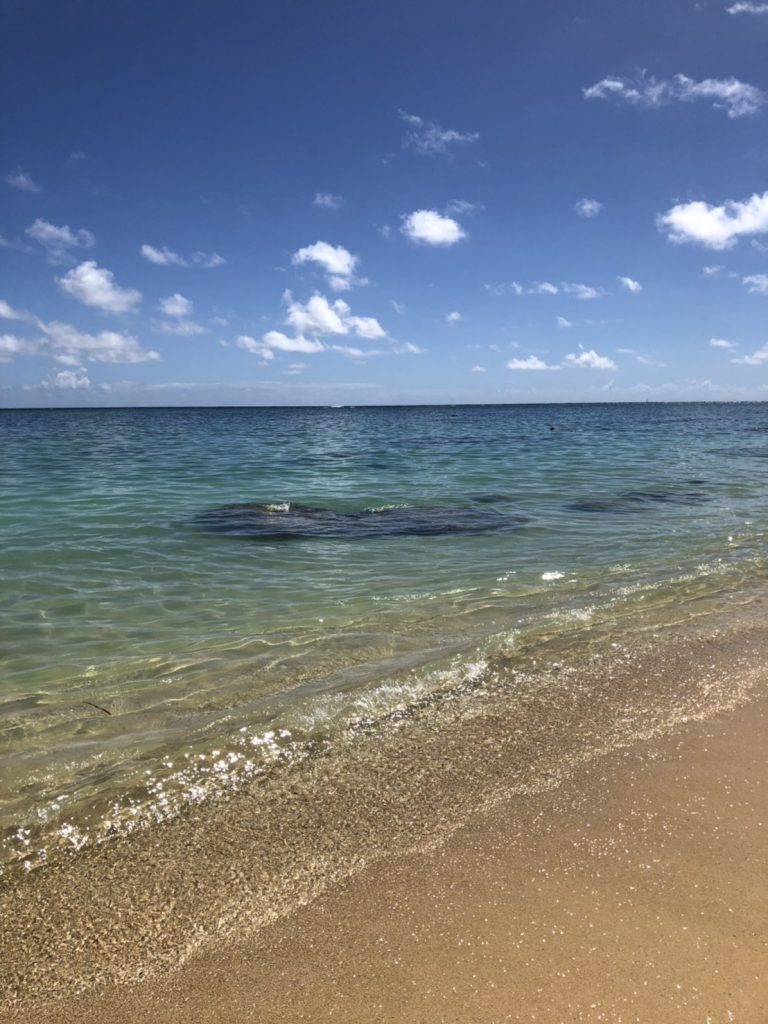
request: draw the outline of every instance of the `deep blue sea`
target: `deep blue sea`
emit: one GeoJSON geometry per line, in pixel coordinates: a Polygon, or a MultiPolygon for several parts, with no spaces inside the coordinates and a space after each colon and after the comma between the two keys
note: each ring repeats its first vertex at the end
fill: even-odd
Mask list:
{"type": "Polygon", "coordinates": [[[37,863],[55,845],[73,848],[173,814],[187,805],[223,793],[312,742],[332,743],[334,734],[481,675],[493,657],[559,639],[567,656],[569,637],[620,635],[652,619],[684,622],[714,603],[734,602],[765,579],[768,520],[768,404],[607,404],[600,405],[259,409],[20,410],[0,412],[0,826],[5,837],[3,857],[37,863]]]}

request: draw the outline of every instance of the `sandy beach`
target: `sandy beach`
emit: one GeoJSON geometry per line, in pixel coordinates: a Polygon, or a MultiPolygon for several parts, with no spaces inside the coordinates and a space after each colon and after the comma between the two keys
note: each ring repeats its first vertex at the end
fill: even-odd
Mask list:
{"type": "MultiPolygon", "coordinates": [[[[218,822],[219,845],[210,846],[210,816],[169,826],[164,836],[139,836],[133,850],[102,849],[89,859],[25,881],[3,908],[7,920],[21,920],[21,933],[5,932],[4,970],[12,972],[15,1000],[10,1019],[25,1022],[174,1022],[273,1021],[544,1022],[579,1021],[761,1024],[768,1012],[768,885],[765,638],[756,626],[733,634],[655,641],[666,657],[654,666],[649,652],[619,658],[634,682],[631,702],[610,663],[581,692],[572,680],[559,696],[551,692],[537,733],[536,700],[529,700],[524,738],[491,710],[442,721],[440,735],[414,722],[399,755],[425,758],[421,775],[391,767],[402,732],[391,738],[388,755],[352,788],[316,789],[314,799],[295,809],[290,834],[304,836],[301,851],[282,841],[283,871],[257,892],[253,877],[266,870],[257,836],[243,825],[248,801],[238,806],[239,834],[218,822]],[[183,934],[218,913],[217,925],[178,956],[183,934]],[[602,747],[587,746],[592,733],[602,736],[602,747]],[[264,915],[266,893],[274,913],[264,915]],[[231,904],[241,894],[240,913],[231,904]]],[[[328,788],[334,772],[321,763],[316,780],[328,788]]],[[[232,822],[233,802],[218,811],[232,822]]]]}

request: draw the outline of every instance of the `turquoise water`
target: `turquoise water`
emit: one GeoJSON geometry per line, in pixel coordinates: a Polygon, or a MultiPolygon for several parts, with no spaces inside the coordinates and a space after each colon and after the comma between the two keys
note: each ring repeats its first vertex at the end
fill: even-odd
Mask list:
{"type": "Polygon", "coordinates": [[[34,410],[0,412],[0,551],[0,819],[6,856],[37,864],[54,846],[75,847],[173,814],[185,805],[225,791],[345,729],[373,721],[426,695],[479,677],[496,654],[590,629],[622,635],[651,610],[682,622],[706,602],[733,600],[764,577],[768,502],[768,407],[761,404],[634,405],[299,409],[34,410]],[[265,503],[269,509],[223,510],[223,505],[265,503]]]}

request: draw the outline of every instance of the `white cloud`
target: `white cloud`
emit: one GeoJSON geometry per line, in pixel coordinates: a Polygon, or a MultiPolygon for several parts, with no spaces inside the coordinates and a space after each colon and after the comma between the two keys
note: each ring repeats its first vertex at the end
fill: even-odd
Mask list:
{"type": "Polygon", "coordinates": [[[121,313],[132,311],[141,300],[141,293],[135,289],[124,289],[114,283],[114,275],[109,270],[99,267],[95,261],[85,261],[57,280],[62,290],[85,304],[106,312],[121,313]]]}
{"type": "Polygon", "coordinates": [[[757,274],[748,276],[743,278],[743,284],[746,286],[749,293],[756,294],[768,295],[768,274],[757,274]]]}
{"type": "Polygon", "coordinates": [[[471,368],[471,372],[476,373],[483,373],[488,372],[484,366],[476,365],[471,368]]]}
{"type": "Polygon", "coordinates": [[[479,203],[474,203],[466,200],[458,199],[450,199],[443,212],[447,215],[470,215],[479,210],[483,209],[483,205],[479,203]]]}
{"type": "Polygon", "coordinates": [[[184,317],[190,315],[193,309],[193,305],[191,301],[179,293],[175,293],[161,300],[159,306],[162,313],[167,316],[178,317],[184,317]]]}
{"type": "Polygon", "coordinates": [[[274,353],[265,343],[247,335],[242,335],[237,337],[235,345],[251,353],[260,357],[266,361],[270,361],[274,359],[274,353]]]}
{"type": "Polygon", "coordinates": [[[571,366],[604,370],[612,370],[617,368],[615,363],[610,358],[598,355],[595,350],[586,350],[582,349],[577,353],[573,353],[566,355],[565,360],[571,366]]]}
{"type": "Polygon", "coordinates": [[[506,363],[506,367],[511,370],[530,371],[535,371],[556,370],[560,368],[556,366],[551,366],[547,364],[535,355],[524,358],[514,358],[506,363]]]}
{"type": "Polygon", "coordinates": [[[703,267],[703,275],[707,277],[715,277],[719,276],[723,269],[724,269],[722,265],[709,265],[703,267]]]}
{"type": "Polygon", "coordinates": [[[313,264],[321,268],[329,277],[329,283],[333,290],[348,290],[356,283],[362,283],[355,280],[354,272],[359,259],[342,246],[335,246],[323,241],[318,241],[314,244],[302,248],[293,254],[291,261],[293,265],[313,264]]]}
{"type": "Polygon", "coordinates": [[[207,329],[203,326],[193,321],[179,318],[171,321],[161,321],[153,323],[154,329],[159,333],[184,337],[190,337],[203,334],[208,333],[207,329]]]}
{"type": "Polygon", "coordinates": [[[398,315],[403,315],[406,311],[406,306],[403,304],[394,300],[390,300],[390,304],[394,310],[398,315]]]}
{"type": "Polygon", "coordinates": [[[74,248],[89,248],[95,244],[95,239],[92,233],[83,228],[74,232],[66,225],[59,227],[48,222],[39,217],[25,232],[45,249],[50,262],[56,264],[66,260],[74,248]]]}
{"type": "Polygon", "coordinates": [[[29,173],[19,168],[14,172],[9,173],[4,176],[4,180],[6,184],[15,189],[32,193],[40,193],[43,189],[36,184],[29,173]]]}
{"type": "Polygon", "coordinates": [[[164,315],[173,318],[169,321],[163,321],[154,323],[154,329],[160,333],[184,337],[190,337],[207,333],[207,329],[201,325],[188,319],[193,310],[193,303],[180,293],[175,293],[159,301],[159,308],[164,315]]]}
{"type": "Polygon", "coordinates": [[[304,304],[292,300],[291,294],[287,292],[288,313],[285,321],[300,335],[306,333],[322,335],[337,334],[341,335],[349,332],[344,320],[351,310],[347,303],[339,299],[332,304],[323,296],[315,294],[304,304]]]}
{"type": "Polygon", "coordinates": [[[726,9],[728,13],[733,15],[745,13],[756,14],[768,14],[768,3],[762,2],[753,2],[753,0],[738,0],[726,9]]]}
{"type": "Polygon", "coordinates": [[[631,293],[636,294],[642,291],[642,285],[637,281],[629,277],[619,276],[618,279],[622,286],[631,293]]]}
{"type": "Polygon", "coordinates": [[[591,286],[580,283],[567,283],[562,285],[563,291],[579,300],[590,300],[599,298],[601,294],[599,290],[591,286]]]}
{"type": "Polygon", "coordinates": [[[81,367],[78,370],[58,372],[53,379],[44,381],[42,384],[43,388],[69,390],[86,390],[90,388],[91,382],[87,376],[85,369],[81,367]]]}
{"type": "Polygon", "coordinates": [[[374,354],[379,354],[376,352],[362,350],[358,347],[333,344],[335,345],[330,346],[331,350],[348,358],[355,359],[362,359],[374,354]]]}
{"type": "Polygon", "coordinates": [[[452,218],[443,216],[434,210],[418,210],[403,216],[401,230],[413,243],[441,247],[448,247],[465,238],[466,234],[461,226],[452,218]]]}
{"type": "Polygon", "coordinates": [[[403,147],[408,148],[419,154],[430,156],[444,155],[450,151],[450,147],[474,142],[479,139],[479,133],[462,133],[452,129],[444,129],[438,124],[400,109],[399,114],[402,121],[408,125],[408,130],[403,138],[403,147]]]}
{"type": "Polygon", "coordinates": [[[303,336],[289,337],[281,332],[275,331],[269,331],[263,337],[263,342],[271,349],[277,349],[283,351],[293,352],[314,353],[323,351],[324,346],[320,341],[304,338],[303,336]]]}
{"type": "Polygon", "coordinates": [[[4,300],[0,300],[0,318],[24,321],[35,324],[42,335],[34,339],[15,339],[9,335],[4,336],[4,342],[0,347],[0,357],[21,354],[48,354],[61,363],[78,366],[85,360],[114,363],[134,363],[159,359],[159,353],[143,348],[135,337],[121,332],[103,331],[95,335],[84,332],[67,323],[56,321],[47,323],[27,311],[16,310],[4,300]]]}
{"type": "Polygon", "coordinates": [[[572,282],[562,282],[558,285],[548,281],[538,282],[525,286],[517,281],[513,281],[508,284],[486,284],[484,288],[492,294],[501,295],[509,291],[518,296],[541,295],[554,296],[563,293],[581,300],[587,300],[599,298],[602,294],[599,289],[582,283],[572,282]]]}
{"type": "Polygon", "coordinates": [[[286,375],[299,375],[307,368],[307,364],[302,362],[298,362],[296,363],[292,363],[282,372],[286,375]]]}
{"type": "Polygon", "coordinates": [[[166,266],[170,265],[183,266],[188,266],[187,262],[178,254],[165,247],[158,249],[148,244],[143,244],[140,249],[141,255],[150,262],[156,265],[166,266]]]}
{"type": "Polygon", "coordinates": [[[751,365],[761,365],[768,362],[768,344],[767,343],[750,355],[731,359],[731,363],[751,365]]]}
{"type": "Polygon", "coordinates": [[[22,339],[10,334],[0,334],[0,363],[4,363],[11,362],[16,356],[23,355],[30,355],[35,354],[38,350],[37,344],[33,341],[22,339]]]}
{"type": "Polygon", "coordinates": [[[386,337],[386,333],[377,320],[372,317],[352,316],[349,305],[340,298],[331,304],[323,295],[315,294],[304,304],[294,300],[289,291],[283,296],[288,306],[288,313],[285,321],[299,335],[344,335],[351,332],[362,338],[372,340],[386,337]]]}
{"type": "Polygon", "coordinates": [[[678,244],[688,242],[698,244],[711,249],[720,250],[732,248],[741,236],[768,232],[768,191],[761,194],[755,194],[745,201],[728,201],[717,207],[701,201],[678,204],[656,219],[658,227],[667,233],[671,241],[678,244]]]}
{"type": "Polygon", "coordinates": [[[615,77],[608,77],[582,91],[586,99],[612,99],[636,106],[657,107],[673,102],[690,102],[701,99],[712,99],[714,107],[726,110],[729,117],[734,118],[756,113],[765,101],[765,94],[758,88],[732,77],[725,79],[705,79],[699,82],[679,73],[673,79],[666,81],[643,75],[634,80],[615,77]]]}
{"type": "Polygon", "coordinates": [[[359,337],[370,340],[380,339],[386,337],[386,333],[377,320],[372,317],[347,316],[345,322],[353,332],[359,337]]]}
{"type": "Polygon", "coordinates": [[[194,252],[190,257],[186,258],[164,246],[159,249],[148,244],[143,244],[140,249],[141,255],[149,262],[159,266],[171,266],[188,267],[192,265],[207,268],[214,268],[225,264],[226,260],[217,253],[207,253],[200,251],[194,252]]]}
{"type": "Polygon", "coordinates": [[[208,253],[200,251],[196,251],[192,253],[191,260],[192,264],[206,269],[215,268],[226,265],[226,259],[216,252],[208,253]]]}
{"type": "Polygon", "coordinates": [[[557,326],[560,328],[569,328],[573,326],[573,323],[566,318],[559,315],[556,319],[557,326]]]}
{"type": "Polygon", "coordinates": [[[598,215],[603,208],[603,204],[596,199],[586,198],[581,198],[575,205],[575,210],[578,215],[587,218],[592,218],[598,215]]]}
{"type": "Polygon", "coordinates": [[[112,363],[134,363],[159,360],[158,352],[144,349],[135,337],[121,332],[103,331],[96,335],[83,332],[68,324],[56,321],[43,325],[43,329],[49,341],[52,354],[57,361],[71,365],[78,365],[84,360],[112,363]]]}
{"type": "Polygon", "coordinates": [[[462,315],[457,311],[452,311],[445,315],[446,322],[450,324],[454,324],[462,321],[462,315]]]}
{"type": "Polygon", "coordinates": [[[0,319],[7,319],[11,320],[38,323],[37,317],[30,313],[24,310],[17,310],[10,305],[6,300],[0,298],[0,319]]]}
{"type": "Polygon", "coordinates": [[[716,338],[712,338],[709,342],[710,347],[721,349],[733,349],[737,347],[736,343],[730,341],[725,339],[716,338]]]}
{"type": "Polygon", "coordinates": [[[334,194],[322,192],[317,192],[314,197],[313,202],[314,206],[326,209],[337,210],[343,205],[344,201],[343,197],[334,194]]]}

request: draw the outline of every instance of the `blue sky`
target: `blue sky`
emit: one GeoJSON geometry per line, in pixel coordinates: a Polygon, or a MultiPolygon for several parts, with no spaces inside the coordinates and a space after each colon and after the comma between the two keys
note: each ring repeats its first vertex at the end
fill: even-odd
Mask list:
{"type": "Polygon", "coordinates": [[[768,3],[739,0],[651,0],[640,5],[612,0],[346,3],[192,1],[121,5],[85,0],[6,0],[0,34],[2,162],[0,169],[0,405],[345,404],[768,398],[768,3]]]}

